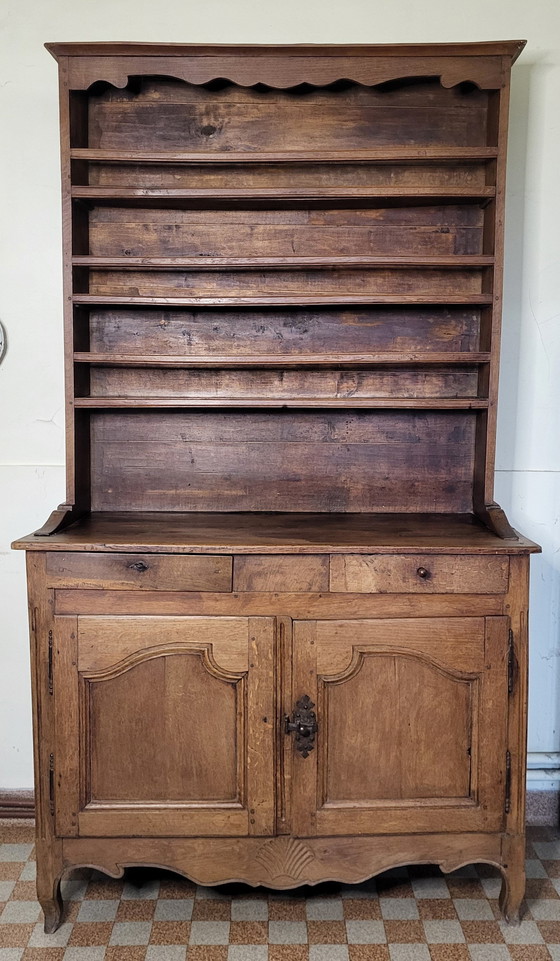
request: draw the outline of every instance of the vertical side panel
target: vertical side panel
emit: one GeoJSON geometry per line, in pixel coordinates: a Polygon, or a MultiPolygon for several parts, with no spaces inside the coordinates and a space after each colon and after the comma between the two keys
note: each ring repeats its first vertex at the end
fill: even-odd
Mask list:
{"type": "Polygon", "coordinates": [[[510,811],[507,818],[508,833],[524,835],[525,829],[527,734],[528,668],[528,611],[529,589],[529,555],[510,557],[510,593],[508,598],[513,644],[513,686],[509,701],[508,728],[508,748],[511,754],[511,796],[510,811]]]}
{"type": "Polygon", "coordinates": [[[81,744],[79,707],[78,646],[78,618],[70,616],[62,616],[55,619],[53,659],[54,673],[55,723],[57,750],[55,767],[56,830],[60,836],[78,837],[79,786],[83,786],[80,765],[87,753],[87,745],[81,744]]]}
{"type": "Polygon", "coordinates": [[[321,729],[322,718],[318,703],[316,621],[302,621],[294,623],[292,691],[292,711],[300,698],[307,694],[314,703],[319,725],[314,748],[305,759],[295,748],[295,734],[286,734],[291,741],[293,779],[292,792],[292,833],[296,836],[310,836],[316,834],[316,814],[318,803],[317,791],[318,759],[324,733],[321,729]]]}
{"type": "Polygon", "coordinates": [[[274,785],[275,761],[275,660],[276,652],[275,623],[272,618],[254,617],[249,619],[249,660],[247,722],[246,729],[248,741],[246,745],[247,757],[247,778],[249,817],[249,835],[273,835],[275,825],[275,789],[274,785]]]}
{"type": "Polygon", "coordinates": [[[486,618],[485,655],[486,662],[482,682],[482,695],[480,703],[481,716],[479,726],[481,732],[479,765],[480,775],[480,797],[485,799],[489,812],[496,812],[493,817],[489,814],[488,830],[501,830],[505,815],[505,799],[508,697],[507,663],[508,657],[508,636],[509,618],[500,616],[486,618]]]}

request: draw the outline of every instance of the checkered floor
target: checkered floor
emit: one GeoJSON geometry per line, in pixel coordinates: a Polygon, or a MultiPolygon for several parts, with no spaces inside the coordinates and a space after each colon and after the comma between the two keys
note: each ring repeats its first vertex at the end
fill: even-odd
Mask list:
{"type": "Polygon", "coordinates": [[[66,907],[64,923],[54,935],[44,936],[40,907],[35,900],[33,830],[31,822],[0,821],[0,961],[195,961],[510,961],[560,961],[560,831],[547,828],[530,828],[527,856],[527,901],[522,925],[511,928],[499,920],[497,900],[500,884],[498,871],[486,866],[470,867],[445,876],[437,868],[413,867],[388,872],[360,886],[333,884],[281,893],[235,885],[204,889],[167,872],[144,869],[131,871],[116,881],[89,870],[76,871],[62,884],[66,907]]]}

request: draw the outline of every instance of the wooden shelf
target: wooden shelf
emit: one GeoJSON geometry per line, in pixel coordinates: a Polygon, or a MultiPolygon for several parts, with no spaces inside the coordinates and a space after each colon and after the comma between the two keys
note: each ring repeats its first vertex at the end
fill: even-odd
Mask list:
{"type": "Polygon", "coordinates": [[[85,294],[77,294],[72,297],[73,304],[95,306],[188,307],[220,306],[224,307],[293,306],[323,306],[352,304],[357,305],[481,305],[489,305],[493,303],[493,297],[489,294],[448,295],[417,295],[411,294],[361,295],[337,294],[312,296],[302,295],[297,296],[259,295],[248,297],[168,297],[116,296],[85,294]]]}
{"type": "Polygon", "coordinates": [[[488,399],[479,398],[389,397],[364,398],[348,397],[298,397],[294,398],[210,396],[206,397],[200,396],[187,397],[181,396],[140,396],[112,397],[76,397],[74,401],[76,407],[81,408],[256,408],[312,408],[316,409],[333,408],[352,409],[356,408],[377,409],[402,409],[473,410],[484,409],[489,406],[488,399]]]}
{"type": "Polygon", "coordinates": [[[182,368],[233,368],[260,367],[275,368],[317,366],[321,367],[395,365],[472,365],[489,362],[491,354],[486,352],[451,352],[447,353],[411,352],[381,352],[369,354],[333,354],[251,355],[242,356],[224,355],[205,356],[141,355],[126,355],[90,352],[76,352],[73,359],[76,363],[103,366],[182,368]]]}
{"type": "Polygon", "coordinates": [[[228,165],[244,163],[254,164],[347,163],[393,163],[397,162],[424,163],[445,161],[462,162],[492,160],[498,155],[497,147],[452,147],[426,145],[422,146],[386,146],[360,150],[318,151],[308,150],[280,152],[216,151],[208,152],[186,151],[162,151],[106,150],[95,148],[75,148],[70,151],[70,159],[97,162],[127,164],[223,164],[228,165]]]}
{"type": "Polygon", "coordinates": [[[475,203],[487,201],[495,197],[495,187],[489,186],[474,188],[448,186],[444,189],[415,186],[351,187],[283,188],[166,188],[74,186],[71,191],[72,198],[98,205],[169,207],[202,205],[204,209],[220,204],[237,205],[272,203],[284,205],[299,204],[337,204],[384,205],[402,202],[408,205],[422,203],[475,203]]]}
{"type": "Polygon", "coordinates": [[[428,268],[473,269],[493,266],[495,259],[492,255],[457,255],[429,257],[398,256],[392,257],[351,257],[347,256],[329,257],[286,257],[264,258],[255,257],[239,258],[215,257],[101,257],[85,255],[77,255],[72,258],[72,264],[77,267],[88,267],[94,269],[128,269],[135,270],[141,268],[168,270],[193,269],[200,270],[245,270],[262,269],[277,270],[307,267],[330,269],[343,267],[352,268],[376,267],[389,268],[428,268]]]}

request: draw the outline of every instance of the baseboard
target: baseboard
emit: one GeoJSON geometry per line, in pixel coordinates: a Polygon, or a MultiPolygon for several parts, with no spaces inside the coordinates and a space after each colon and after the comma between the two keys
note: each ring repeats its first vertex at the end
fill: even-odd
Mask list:
{"type": "Polygon", "coordinates": [[[34,796],[34,792],[30,790],[0,790],[0,818],[33,818],[35,814],[34,796]]]}
{"type": "Polygon", "coordinates": [[[560,815],[560,792],[557,790],[528,790],[526,802],[526,825],[533,826],[541,825],[546,826],[558,826],[560,815]]]}

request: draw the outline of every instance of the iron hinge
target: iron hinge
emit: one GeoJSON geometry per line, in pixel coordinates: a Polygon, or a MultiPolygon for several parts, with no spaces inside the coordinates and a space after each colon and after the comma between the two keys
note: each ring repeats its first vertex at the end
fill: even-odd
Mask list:
{"type": "Polygon", "coordinates": [[[53,631],[49,629],[48,636],[48,686],[49,694],[52,695],[53,693],[53,631]]]}
{"type": "Polygon", "coordinates": [[[508,652],[508,661],[507,665],[508,675],[508,694],[512,696],[514,689],[515,673],[516,665],[514,639],[513,629],[509,629],[508,652]]]}
{"type": "Polygon", "coordinates": [[[509,815],[511,808],[511,754],[509,750],[506,753],[505,780],[505,813],[509,815]]]}
{"type": "Polygon", "coordinates": [[[50,753],[49,758],[49,808],[51,816],[54,816],[55,810],[54,791],[55,793],[54,772],[54,753],[50,753]]]}

